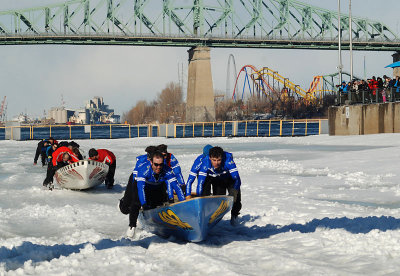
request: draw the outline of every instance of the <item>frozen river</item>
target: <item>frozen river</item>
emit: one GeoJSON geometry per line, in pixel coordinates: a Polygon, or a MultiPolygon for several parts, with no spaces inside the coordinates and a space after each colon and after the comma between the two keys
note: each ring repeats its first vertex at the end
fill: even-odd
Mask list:
{"type": "Polygon", "coordinates": [[[384,134],[364,136],[331,137],[326,135],[302,137],[248,138],[195,138],[181,139],[147,138],[104,140],[76,140],[86,152],[92,147],[110,149],[117,156],[116,184],[113,190],[108,190],[103,186],[84,192],[64,190],[43,190],[41,184],[45,176],[45,168],[32,165],[37,142],[0,141],[0,275],[178,275],[203,275],[207,274],[242,275],[366,275],[400,274],[400,238],[400,134],[384,134]],[[144,154],[145,146],[166,143],[180,162],[185,180],[193,161],[207,144],[217,145],[233,153],[242,181],[242,208],[238,226],[232,227],[227,216],[212,230],[207,240],[200,243],[189,243],[171,239],[167,240],[142,230],[137,241],[124,238],[129,219],[118,211],[117,202],[122,196],[137,155],[144,154]]]}

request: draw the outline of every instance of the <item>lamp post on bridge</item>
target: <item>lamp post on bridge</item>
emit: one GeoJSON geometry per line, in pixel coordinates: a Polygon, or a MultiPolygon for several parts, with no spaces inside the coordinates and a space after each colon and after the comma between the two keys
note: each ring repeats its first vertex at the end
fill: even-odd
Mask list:
{"type": "Polygon", "coordinates": [[[349,24],[350,42],[350,76],[352,81],[353,79],[353,54],[352,49],[353,51],[352,38],[352,17],[351,4],[351,0],[349,0],[349,24]]]}
{"type": "MultiPolygon", "coordinates": [[[[349,26],[350,44],[350,80],[352,83],[353,79],[353,55],[352,38],[352,21],[351,4],[351,0],[349,0],[349,26]]],[[[349,101],[353,100],[352,99],[351,94],[351,89],[349,89],[349,101]]]]}
{"type": "Polygon", "coordinates": [[[338,67],[339,75],[339,82],[341,86],[342,80],[342,63],[341,46],[341,21],[340,4],[340,0],[338,0],[338,47],[339,63],[338,67]]]}

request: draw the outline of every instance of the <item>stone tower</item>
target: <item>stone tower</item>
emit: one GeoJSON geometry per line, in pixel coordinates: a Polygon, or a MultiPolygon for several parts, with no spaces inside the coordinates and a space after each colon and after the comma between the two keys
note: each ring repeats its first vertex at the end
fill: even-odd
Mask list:
{"type": "Polygon", "coordinates": [[[210,55],[210,47],[193,47],[188,51],[189,55],[188,77],[187,92],[186,115],[186,122],[208,122],[215,121],[215,112],[214,95],[211,70],[210,55]]]}

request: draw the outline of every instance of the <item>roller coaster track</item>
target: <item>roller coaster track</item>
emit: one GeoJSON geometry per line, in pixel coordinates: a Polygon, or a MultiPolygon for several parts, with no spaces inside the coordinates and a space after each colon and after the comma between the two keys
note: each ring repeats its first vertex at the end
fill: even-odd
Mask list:
{"type": "Polygon", "coordinates": [[[308,101],[312,101],[317,99],[317,94],[323,92],[323,76],[315,76],[308,90],[305,90],[277,72],[267,67],[264,67],[258,71],[253,65],[245,65],[240,70],[236,78],[235,87],[233,92],[232,99],[236,99],[236,88],[238,84],[238,80],[243,72],[245,75],[242,96],[241,98],[243,99],[246,83],[250,91],[250,94],[258,93],[262,92],[262,94],[269,98],[276,96],[280,97],[284,93],[291,93],[308,101]],[[255,89],[251,90],[250,80],[251,80],[255,89]],[[280,83],[283,87],[281,89],[280,83]]]}
{"type": "Polygon", "coordinates": [[[254,66],[250,65],[246,65],[241,68],[241,69],[237,75],[233,92],[232,99],[236,99],[236,94],[238,81],[240,76],[241,76],[242,72],[244,72],[245,76],[243,88],[242,97],[243,98],[245,86],[246,82],[248,84],[250,91],[251,95],[252,94],[254,93],[251,91],[249,79],[250,77],[253,82],[253,83],[258,89],[258,91],[262,91],[263,93],[266,97],[271,97],[270,93],[274,93],[275,91],[269,84],[266,80],[261,77],[259,77],[255,78],[253,73],[258,71],[254,66]],[[251,70],[254,72],[252,73],[248,74],[247,70],[251,70]],[[268,89],[264,89],[264,84],[268,89]]]}
{"type": "MultiPolygon", "coordinates": [[[[326,94],[337,93],[337,88],[334,79],[338,77],[338,72],[330,74],[314,76],[307,91],[306,90],[295,84],[287,78],[284,77],[277,72],[267,67],[264,67],[259,70],[252,65],[244,65],[236,76],[235,86],[232,95],[232,99],[237,100],[238,98],[237,92],[239,79],[242,74],[245,74],[241,98],[243,101],[246,85],[250,91],[251,97],[257,93],[263,95],[269,99],[276,98],[280,98],[288,96],[294,96],[298,98],[302,98],[309,102],[315,101],[322,98],[326,94]],[[253,85],[253,90],[251,87],[250,79],[253,85]],[[282,88],[279,84],[283,85],[282,88]]],[[[342,75],[350,76],[349,72],[342,72],[342,75]]],[[[356,76],[355,75],[353,79],[362,79],[356,76]]]]}

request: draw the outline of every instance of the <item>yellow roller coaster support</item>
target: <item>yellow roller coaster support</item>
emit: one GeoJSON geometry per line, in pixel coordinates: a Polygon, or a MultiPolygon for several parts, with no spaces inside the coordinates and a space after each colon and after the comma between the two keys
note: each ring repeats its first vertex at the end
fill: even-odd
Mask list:
{"type": "Polygon", "coordinates": [[[259,79],[262,77],[264,80],[264,76],[267,75],[271,77],[275,80],[279,82],[284,85],[284,87],[289,89],[293,91],[297,94],[309,101],[317,99],[316,98],[315,93],[322,92],[322,89],[321,91],[315,88],[319,87],[320,80],[319,78],[315,79],[314,77],[313,83],[315,81],[314,85],[310,85],[314,87],[308,91],[307,91],[303,89],[299,86],[290,81],[289,79],[285,78],[277,72],[267,67],[264,67],[264,68],[255,72],[251,74],[252,79],[259,79]]]}

